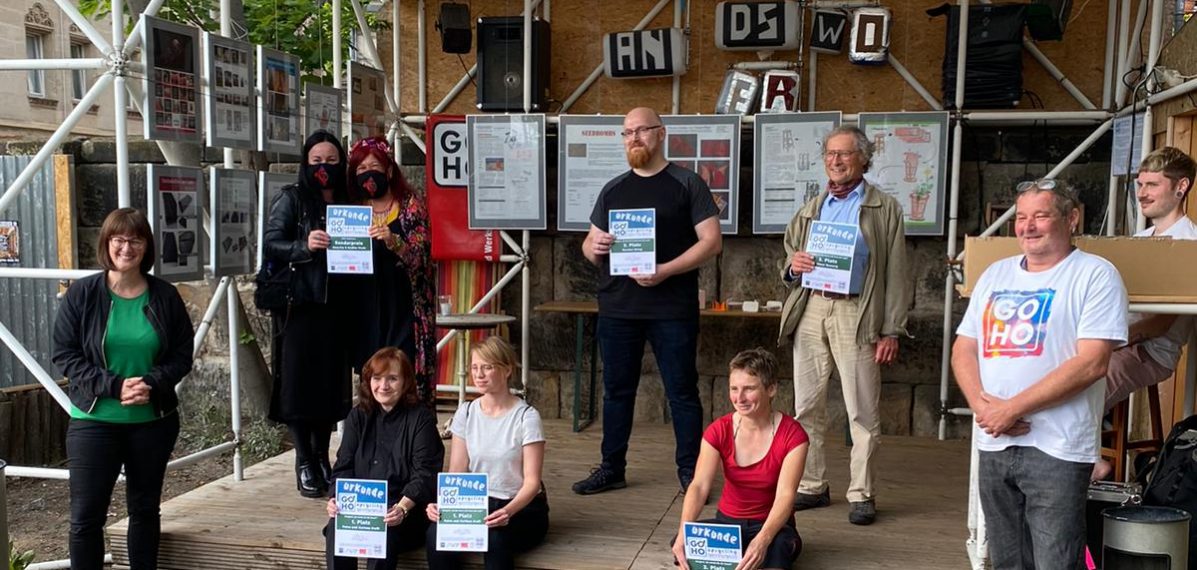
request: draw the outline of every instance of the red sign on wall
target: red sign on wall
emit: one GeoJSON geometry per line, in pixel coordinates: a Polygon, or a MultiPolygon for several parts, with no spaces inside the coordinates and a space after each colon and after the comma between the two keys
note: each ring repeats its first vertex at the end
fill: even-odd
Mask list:
{"type": "Polygon", "coordinates": [[[468,226],[468,166],[466,124],[464,115],[429,115],[426,124],[426,181],[429,213],[432,227],[432,257],[436,260],[457,260],[496,261],[500,255],[497,231],[470,230],[468,226]]]}

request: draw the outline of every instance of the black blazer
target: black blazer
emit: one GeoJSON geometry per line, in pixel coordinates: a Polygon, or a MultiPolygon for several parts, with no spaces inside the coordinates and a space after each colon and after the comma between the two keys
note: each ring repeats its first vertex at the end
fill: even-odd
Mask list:
{"type": "Polygon", "coordinates": [[[396,503],[405,496],[422,506],[435,500],[436,476],[444,466],[444,448],[433,411],[420,404],[410,406],[397,406],[389,412],[378,409],[370,414],[356,406],[346,418],[341,442],[333,470],[333,481],[344,478],[388,480],[388,505],[396,503]]]}
{"type": "MultiPolygon", "coordinates": [[[[100,396],[119,399],[124,378],[106,370],[103,343],[111,305],[106,280],[106,272],[102,272],[77,281],[69,287],[61,302],[54,326],[52,360],[69,381],[68,393],[73,405],[86,412],[91,412],[100,396]]],[[[175,385],[192,370],[194,328],[185,305],[173,284],[147,274],[149,298],[144,313],[159,338],[160,348],[151,371],[142,377],[144,382],[151,387],[150,400],[158,417],[175,411],[178,405],[175,385]]]]}

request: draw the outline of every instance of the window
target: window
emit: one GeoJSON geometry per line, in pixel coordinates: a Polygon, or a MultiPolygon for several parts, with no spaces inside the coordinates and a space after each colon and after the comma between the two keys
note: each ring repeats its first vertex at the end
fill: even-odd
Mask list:
{"type": "MultiPolygon", "coordinates": [[[[87,70],[81,69],[71,70],[72,88],[72,95],[75,101],[81,100],[89,88],[87,70]]],[[[82,59],[87,57],[87,48],[85,44],[72,43],[70,47],[70,54],[72,59],[82,59]]]]}
{"type": "MultiPolygon", "coordinates": [[[[30,95],[38,97],[45,97],[46,93],[45,86],[45,75],[44,70],[28,70],[28,90],[30,95]]],[[[43,59],[43,36],[38,34],[26,34],[26,53],[27,59],[43,59]]]]}

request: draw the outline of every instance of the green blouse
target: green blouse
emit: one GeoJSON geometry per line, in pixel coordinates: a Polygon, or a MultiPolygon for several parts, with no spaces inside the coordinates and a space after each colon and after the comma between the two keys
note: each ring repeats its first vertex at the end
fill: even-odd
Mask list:
{"type": "MultiPolygon", "coordinates": [[[[123,298],[110,291],[111,306],[104,341],[105,362],[107,370],[123,378],[143,376],[151,370],[160,347],[160,341],[145,313],[149,295],[148,290],[135,298],[129,299],[123,298]]],[[[90,413],[72,406],[71,417],[113,423],[142,423],[157,420],[152,403],[125,406],[116,398],[100,397],[90,413]]]]}

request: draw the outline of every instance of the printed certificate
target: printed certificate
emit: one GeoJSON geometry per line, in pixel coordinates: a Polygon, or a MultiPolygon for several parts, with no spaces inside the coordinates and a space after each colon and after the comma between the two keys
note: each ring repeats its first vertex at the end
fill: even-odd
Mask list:
{"type": "Polygon", "coordinates": [[[364,558],[385,558],[387,545],[384,518],[388,509],[387,500],[387,480],[337,479],[336,484],[335,495],[338,511],[335,521],[335,531],[334,550],[336,556],[364,558]]]}
{"type": "Polygon", "coordinates": [[[372,240],[368,235],[372,214],[370,206],[329,206],[326,210],[326,230],[330,237],[330,244],[327,251],[327,267],[329,273],[356,274],[373,274],[372,240]]]}
{"type": "Polygon", "coordinates": [[[684,524],[684,551],[687,563],[692,570],[735,570],[742,558],[741,550],[742,540],[740,527],[735,525],[709,524],[688,522],[684,524]]]}
{"type": "Polygon", "coordinates": [[[815,259],[815,269],[803,275],[801,285],[806,288],[816,289],[835,293],[848,294],[850,289],[854,248],[859,235],[859,227],[855,225],[818,221],[813,221],[806,249],[815,259]]]}
{"type": "Polygon", "coordinates": [[[611,210],[608,214],[608,231],[616,238],[610,249],[609,260],[610,272],[611,276],[628,275],[650,275],[656,273],[655,209],[637,209],[611,210]]]}
{"type": "Polygon", "coordinates": [[[488,494],[488,476],[484,473],[439,473],[437,477],[437,499],[440,516],[436,531],[437,551],[463,551],[486,552],[488,548],[488,528],[484,522],[489,513],[488,494]]]}

